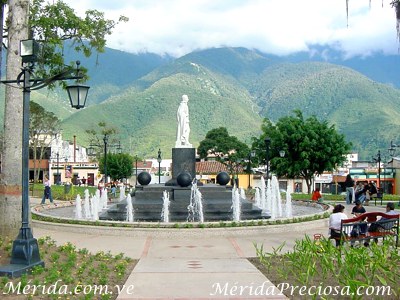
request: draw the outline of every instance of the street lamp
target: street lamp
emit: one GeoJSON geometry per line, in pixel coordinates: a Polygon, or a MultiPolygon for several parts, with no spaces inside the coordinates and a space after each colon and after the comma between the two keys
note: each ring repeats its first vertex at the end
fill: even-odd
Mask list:
{"type": "MultiPolygon", "coordinates": [[[[271,145],[271,139],[268,137],[266,137],[264,141],[265,142],[266,150],[266,180],[270,179],[269,178],[269,171],[270,153],[269,153],[271,145]]],[[[279,150],[279,155],[282,159],[285,155],[285,151],[283,150],[279,150]]]]}
{"type": "MultiPolygon", "coordinates": [[[[5,80],[0,82],[14,87],[21,88],[23,95],[22,124],[22,210],[21,216],[22,224],[18,235],[14,241],[11,254],[10,265],[0,266],[0,275],[5,276],[18,277],[27,272],[36,266],[44,266],[44,262],[40,259],[40,255],[37,241],[33,236],[29,223],[29,215],[30,211],[29,198],[29,127],[30,113],[29,109],[30,101],[30,92],[33,90],[38,90],[45,87],[54,82],[59,81],[75,79],[82,79],[82,75],[79,72],[79,65],[77,62],[77,70],[69,67],[59,74],[46,79],[30,78],[34,73],[34,68],[37,57],[38,44],[33,40],[22,40],[20,43],[20,55],[22,59],[22,70],[18,75],[16,80],[5,80]]],[[[78,109],[83,108],[85,104],[89,88],[88,86],[74,85],[67,88],[70,99],[71,106],[78,109]]]]}
{"type": "Polygon", "coordinates": [[[137,181],[138,173],[138,157],[136,154],[134,158],[135,160],[135,186],[137,186],[138,180],[137,181]]]}
{"type": "Polygon", "coordinates": [[[249,152],[248,163],[247,169],[248,173],[248,188],[250,191],[251,187],[251,172],[252,174],[251,165],[251,161],[253,157],[254,159],[255,155],[255,151],[253,150],[249,152]]]}
{"type": "Polygon", "coordinates": [[[159,165],[158,169],[159,185],[161,182],[161,173],[160,171],[162,159],[161,156],[161,151],[159,148],[158,153],[158,155],[157,159],[158,165],[159,165]]]}
{"type": "Polygon", "coordinates": [[[106,188],[107,178],[108,177],[107,170],[107,150],[108,138],[108,134],[104,134],[103,140],[104,144],[104,172],[105,176],[104,181],[104,185],[106,188]]]}
{"type": "Polygon", "coordinates": [[[396,148],[399,147],[398,145],[393,143],[393,141],[391,141],[390,148],[388,150],[390,156],[393,157],[396,153],[396,148]]]}
{"type": "MultiPolygon", "coordinates": [[[[120,141],[116,144],[109,144],[109,133],[104,133],[103,139],[104,151],[104,184],[106,184],[108,179],[107,164],[108,147],[116,147],[118,155],[122,153],[122,149],[120,141]]],[[[94,147],[100,148],[102,145],[99,143],[94,143],[92,141],[87,149],[88,156],[95,156],[96,154],[94,147]]]]}
{"type": "Polygon", "coordinates": [[[59,174],[59,152],[57,152],[56,155],[57,166],[56,181],[56,185],[59,185],[60,181],[59,174]]]}
{"type": "Polygon", "coordinates": [[[381,184],[380,182],[381,166],[381,154],[379,149],[378,152],[376,156],[377,157],[372,157],[372,160],[378,164],[378,178],[377,182],[378,192],[380,192],[380,188],[381,184]]]}

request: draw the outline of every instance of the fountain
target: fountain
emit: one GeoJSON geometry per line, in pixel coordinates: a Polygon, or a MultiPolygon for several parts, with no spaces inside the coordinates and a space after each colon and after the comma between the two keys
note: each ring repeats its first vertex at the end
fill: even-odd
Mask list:
{"type": "Polygon", "coordinates": [[[91,201],[91,220],[93,220],[95,221],[99,219],[99,200],[98,195],[100,194],[96,192],[96,194],[92,196],[91,201]]]}
{"type": "MultiPolygon", "coordinates": [[[[240,221],[241,215],[241,199],[246,199],[245,195],[238,192],[240,191],[235,186],[232,190],[232,205],[233,217],[233,221],[240,221]]],[[[243,192],[245,191],[242,188],[243,192]]]]}
{"type": "Polygon", "coordinates": [[[169,192],[166,190],[164,190],[163,195],[163,206],[161,216],[161,220],[162,218],[163,222],[169,222],[169,207],[170,203],[169,196],[169,192]]]}
{"type": "Polygon", "coordinates": [[[90,205],[90,201],[89,197],[90,197],[88,189],[85,189],[84,196],[85,194],[84,201],[84,218],[87,219],[91,219],[92,217],[90,205]]]}
{"type": "MultiPolygon", "coordinates": [[[[271,183],[269,179],[267,187],[262,181],[261,194],[256,200],[257,206],[247,200],[243,189],[239,190],[226,185],[230,182],[230,176],[225,172],[220,172],[216,178],[216,184],[208,184],[202,185],[195,180],[196,174],[196,164],[195,149],[189,141],[189,114],[188,103],[189,99],[187,95],[183,95],[177,114],[178,124],[177,137],[174,148],[172,148],[172,179],[164,184],[151,184],[151,174],[142,171],[137,178],[139,185],[136,186],[134,199],[132,203],[136,221],[157,221],[166,220],[174,222],[179,221],[202,221],[249,220],[282,216],[282,208],[279,191],[279,187],[274,187],[277,183],[276,177],[271,183]]],[[[113,205],[98,217],[103,220],[125,220],[126,204],[121,197],[120,203],[113,205]]]]}
{"type": "Polygon", "coordinates": [[[285,212],[285,217],[287,218],[291,218],[293,215],[292,208],[292,204],[291,193],[288,188],[287,192],[286,190],[286,195],[285,212]]]}
{"type": "Polygon", "coordinates": [[[194,180],[192,184],[191,191],[190,201],[189,204],[187,208],[188,210],[188,214],[187,221],[190,222],[198,221],[202,223],[204,222],[204,215],[203,208],[202,195],[199,189],[198,189],[196,180],[194,180]]]}
{"type": "Polygon", "coordinates": [[[82,219],[82,203],[80,195],[78,194],[76,198],[75,205],[75,218],[78,219],[82,219]]]}
{"type": "Polygon", "coordinates": [[[128,222],[132,222],[134,221],[133,210],[131,195],[129,193],[128,196],[126,198],[126,203],[127,203],[126,207],[127,211],[126,216],[126,221],[128,222]]]}

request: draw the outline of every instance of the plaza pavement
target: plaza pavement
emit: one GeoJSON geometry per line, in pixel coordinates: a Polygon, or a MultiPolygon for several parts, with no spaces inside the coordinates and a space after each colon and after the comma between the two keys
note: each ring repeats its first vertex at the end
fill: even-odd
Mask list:
{"type": "MultiPolygon", "coordinates": [[[[123,253],[127,256],[139,261],[125,283],[125,288],[119,295],[117,299],[161,299],[197,300],[214,299],[287,299],[263,274],[245,258],[256,256],[255,244],[263,246],[264,251],[271,251],[285,242],[284,250],[292,249],[297,239],[301,239],[306,235],[312,236],[318,232],[327,236],[328,230],[328,219],[301,223],[261,227],[240,228],[178,229],[150,229],[108,228],[92,226],[86,226],[66,225],[34,221],[32,226],[36,238],[49,236],[59,244],[70,242],[78,248],[86,248],[92,252],[105,251],[114,254],[123,253]]],[[[366,211],[384,211],[382,207],[368,206],[366,211]]],[[[352,205],[346,205],[346,215],[350,216],[352,205]]]]}

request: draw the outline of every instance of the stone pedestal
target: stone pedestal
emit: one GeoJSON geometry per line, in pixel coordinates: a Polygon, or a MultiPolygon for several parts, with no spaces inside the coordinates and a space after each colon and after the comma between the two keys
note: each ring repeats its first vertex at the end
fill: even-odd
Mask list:
{"type": "Polygon", "coordinates": [[[176,180],[179,174],[183,172],[188,172],[191,176],[193,180],[196,175],[196,171],[195,148],[172,148],[172,179],[165,184],[168,186],[178,185],[176,180]]]}

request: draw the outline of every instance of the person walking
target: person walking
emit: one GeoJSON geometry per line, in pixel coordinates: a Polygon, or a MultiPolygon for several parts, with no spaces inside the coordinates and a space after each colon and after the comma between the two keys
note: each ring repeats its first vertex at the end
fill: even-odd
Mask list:
{"type": "Polygon", "coordinates": [[[49,199],[51,203],[55,203],[53,201],[51,190],[51,184],[49,178],[46,176],[44,176],[44,181],[43,179],[44,187],[44,191],[42,199],[41,204],[45,204],[45,199],[49,199]]]}
{"type": "Polygon", "coordinates": [[[348,174],[344,183],[344,185],[346,189],[346,204],[350,204],[355,200],[354,185],[355,183],[350,174],[348,174]]]}

